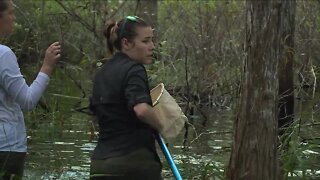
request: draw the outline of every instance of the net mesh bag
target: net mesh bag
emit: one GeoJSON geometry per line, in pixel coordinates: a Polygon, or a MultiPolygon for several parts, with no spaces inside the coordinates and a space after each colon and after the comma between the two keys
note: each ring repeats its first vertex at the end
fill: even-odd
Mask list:
{"type": "Polygon", "coordinates": [[[187,118],[184,114],[182,110],[176,102],[175,100],[166,90],[163,83],[161,83],[152,89],[150,93],[152,99],[153,107],[153,108],[160,121],[162,125],[163,129],[160,133],[163,137],[167,139],[170,138],[174,138],[177,136],[184,126],[188,119],[187,118]]]}

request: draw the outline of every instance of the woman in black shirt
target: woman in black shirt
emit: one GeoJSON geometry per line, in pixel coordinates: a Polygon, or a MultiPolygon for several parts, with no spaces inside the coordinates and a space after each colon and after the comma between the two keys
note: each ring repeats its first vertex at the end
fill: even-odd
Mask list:
{"type": "Polygon", "coordinates": [[[154,49],[153,38],[153,31],[150,25],[137,16],[128,16],[118,22],[112,22],[107,24],[104,32],[107,42],[108,48],[111,53],[117,51],[114,55],[97,73],[94,80],[93,93],[90,102],[91,109],[97,117],[99,125],[99,135],[98,144],[94,151],[91,161],[90,176],[91,179],[125,179],[154,180],[161,179],[161,164],[155,148],[155,140],[154,133],[160,132],[162,128],[157,117],[153,111],[146,70],[143,65],[152,63],[152,54],[154,49]]]}

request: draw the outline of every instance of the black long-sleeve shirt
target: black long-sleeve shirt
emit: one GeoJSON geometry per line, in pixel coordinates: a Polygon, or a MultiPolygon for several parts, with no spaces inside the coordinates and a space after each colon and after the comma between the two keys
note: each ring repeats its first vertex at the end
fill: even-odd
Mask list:
{"type": "Polygon", "coordinates": [[[99,128],[99,135],[98,144],[94,151],[92,158],[95,159],[103,159],[123,155],[133,151],[139,148],[148,148],[156,154],[155,145],[154,130],[147,124],[138,119],[133,109],[134,106],[139,103],[147,103],[151,105],[152,104],[146,71],[143,65],[137,63],[125,54],[119,52],[102,67],[97,73],[94,80],[93,92],[90,104],[93,111],[98,118],[99,128]]]}

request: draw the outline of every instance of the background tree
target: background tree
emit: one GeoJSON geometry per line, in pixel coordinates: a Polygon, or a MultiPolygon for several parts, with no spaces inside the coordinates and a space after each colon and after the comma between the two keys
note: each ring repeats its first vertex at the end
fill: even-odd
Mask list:
{"type": "Polygon", "coordinates": [[[158,8],[158,1],[156,0],[137,0],[137,2],[135,12],[136,15],[142,18],[149,23],[154,27],[157,27],[158,15],[157,16],[158,8]]]}
{"type": "Polygon", "coordinates": [[[277,108],[278,86],[278,62],[281,56],[280,46],[281,46],[281,0],[269,1],[261,1],[247,0],[246,40],[245,49],[246,54],[245,59],[244,79],[241,89],[239,111],[234,126],[234,134],[233,143],[227,178],[234,180],[242,179],[251,180],[269,180],[278,178],[277,132],[277,108]]]}
{"type": "MultiPolygon", "coordinates": [[[[279,118],[278,122],[279,130],[279,134],[280,136],[284,135],[286,128],[293,124],[294,116],[294,78],[293,67],[295,47],[294,48],[295,30],[295,22],[296,0],[291,0],[289,1],[282,1],[281,8],[281,15],[282,13],[281,22],[281,41],[282,45],[283,53],[279,62],[279,71],[278,69],[279,77],[279,118]]],[[[283,141],[287,141],[285,147],[288,142],[287,136],[283,136],[283,141]]]]}

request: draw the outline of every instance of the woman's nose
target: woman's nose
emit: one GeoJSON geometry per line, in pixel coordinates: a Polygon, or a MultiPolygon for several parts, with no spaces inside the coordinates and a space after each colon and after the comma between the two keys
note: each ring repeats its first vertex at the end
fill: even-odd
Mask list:
{"type": "Polygon", "coordinates": [[[153,42],[151,42],[151,50],[154,50],[155,48],[155,46],[153,42]]]}

